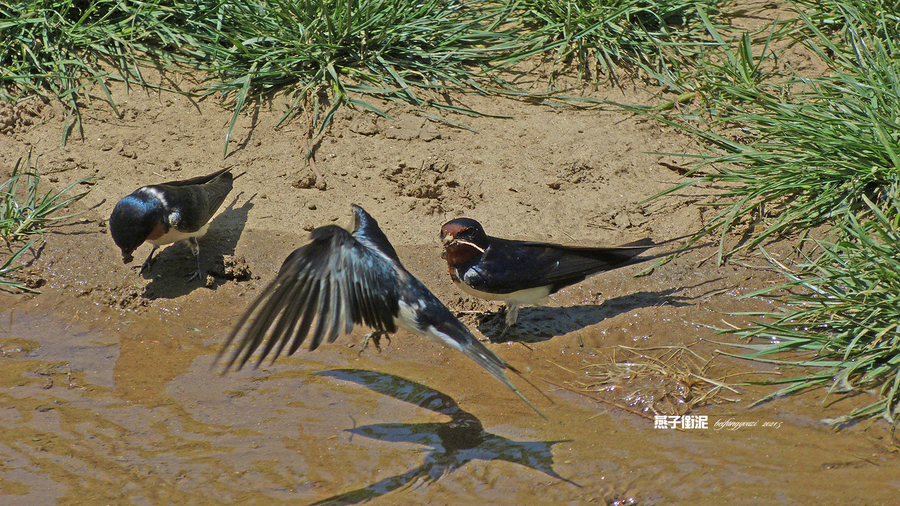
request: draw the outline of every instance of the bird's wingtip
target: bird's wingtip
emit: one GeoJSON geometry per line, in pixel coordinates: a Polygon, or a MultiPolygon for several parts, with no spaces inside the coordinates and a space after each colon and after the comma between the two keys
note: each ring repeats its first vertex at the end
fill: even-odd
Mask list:
{"type": "Polygon", "coordinates": [[[353,213],[354,223],[354,230],[358,230],[364,227],[370,217],[366,211],[359,205],[351,202],[351,208],[353,213]]]}
{"type": "Polygon", "coordinates": [[[353,211],[356,228],[363,228],[371,222],[375,220],[358,204],[352,203],[351,206],[352,211],[353,211]]]}

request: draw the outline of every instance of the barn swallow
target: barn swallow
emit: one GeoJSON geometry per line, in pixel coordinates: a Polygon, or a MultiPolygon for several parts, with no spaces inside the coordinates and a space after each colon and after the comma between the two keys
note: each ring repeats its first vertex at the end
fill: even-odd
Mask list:
{"type": "Polygon", "coordinates": [[[310,334],[314,318],[316,323],[311,335],[309,349],[314,350],[324,341],[333,342],[341,332],[350,334],[355,324],[363,324],[375,330],[365,339],[378,339],[403,329],[461,352],[471,359],[509,388],[539,414],[545,416],[506,378],[505,369],[520,374],[485,346],[416,278],[405,269],[392,246],[374,219],[359,206],[353,204],[354,226],[352,233],[334,224],[311,231],[311,242],[294,251],[287,257],[274,281],[265,288],[238,321],[219,354],[217,362],[242,332],[224,368],[225,372],[235,365],[239,370],[259,348],[257,366],[271,353],[273,363],[289,343],[286,354],[292,355],[310,334]]]}
{"type": "Polygon", "coordinates": [[[154,246],[141,268],[142,273],[150,267],[153,255],[160,246],[187,239],[197,262],[197,269],[188,280],[201,277],[203,272],[200,266],[198,238],[206,233],[210,220],[231,190],[234,178],[229,167],[210,174],[185,180],[141,187],[118,202],[109,219],[110,232],[117,246],[121,249],[124,263],[133,261],[133,253],[145,240],[154,246]]]}
{"type": "Polygon", "coordinates": [[[447,262],[452,281],[465,292],[478,298],[505,302],[507,307],[505,332],[516,322],[519,306],[539,302],[562,289],[582,281],[591,275],[649,259],[636,257],[645,251],[665,243],[655,243],[649,238],[614,247],[579,247],[540,242],[510,240],[488,236],[479,222],[468,218],[459,218],[445,223],[441,229],[440,236],[444,249],[442,256],[447,262]]]}

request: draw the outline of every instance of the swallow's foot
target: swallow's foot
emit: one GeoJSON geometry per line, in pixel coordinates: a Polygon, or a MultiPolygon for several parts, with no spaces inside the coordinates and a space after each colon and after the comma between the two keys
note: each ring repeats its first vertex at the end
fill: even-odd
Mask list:
{"type": "Polygon", "coordinates": [[[149,270],[152,265],[155,261],[154,254],[157,250],[159,246],[154,246],[151,251],[147,258],[142,265],[139,273],[142,274],[149,270]]]}
{"type": "Polygon", "coordinates": [[[507,309],[505,305],[501,309],[496,312],[492,313],[486,313],[482,315],[481,323],[490,322],[496,325],[504,328],[508,326],[505,324],[507,309]]]}
{"type": "Polygon", "coordinates": [[[191,281],[195,279],[199,279],[204,280],[206,279],[206,275],[204,271],[199,268],[195,271],[194,271],[188,276],[187,281],[191,281]]]}
{"type": "Polygon", "coordinates": [[[509,303],[504,307],[506,308],[505,319],[507,329],[515,324],[517,320],[519,307],[517,304],[509,303]]]}
{"type": "Polygon", "coordinates": [[[380,354],[381,351],[380,340],[382,337],[386,338],[389,345],[391,341],[390,336],[387,332],[379,331],[375,331],[366,335],[366,336],[363,340],[362,346],[359,352],[360,356],[364,352],[367,347],[370,340],[372,341],[376,349],[380,354]]]}
{"type": "Polygon", "coordinates": [[[206,275],[204,271],[201,266],[199,254],[199,245],[196,237],[190,237],[188,241],[191,249],[196,261],[197,265],[197,269],[189,276],[188,281],[191,281],[196,278],[197,279],[206,280],[206,275]]]}
{"type": "Polygon", "coordinates": [[[507,333],[513,325],[509,321],[509,307],[505,305],[496,313],[494,313],[494,320],[496,321],[496,325],[502,329],[499,335],[488,339],[491,341],[500,341],[507,333]]]}

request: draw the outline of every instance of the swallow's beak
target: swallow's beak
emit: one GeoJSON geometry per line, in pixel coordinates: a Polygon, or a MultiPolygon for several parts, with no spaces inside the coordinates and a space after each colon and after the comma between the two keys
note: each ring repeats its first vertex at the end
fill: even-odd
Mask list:
{"type": "Polygon", "coordinates": [[[441,254],[441,259],[447,260],[447,249],[450,248],[455,238],[454,238],[453,234],[442,232],[440,236],[443,248],[444,248],[441,254]]]}

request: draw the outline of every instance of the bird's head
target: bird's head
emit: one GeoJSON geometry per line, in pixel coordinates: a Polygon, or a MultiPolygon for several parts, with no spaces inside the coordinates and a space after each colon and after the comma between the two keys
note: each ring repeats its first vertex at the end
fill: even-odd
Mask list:
{"type": "Polygon", "coordinates": [[[164,213],[163,204],[151,196],[138,191],[124,198],[117,203],[109,219],[109,228],[114,242],[121,250],[124,263],[130,263],[133,259],[133,253],[145,240],[160,236],[165,232],[165,226],[163,222],[164,213]]]}
{"type": "Polygon", "coordinates": [[[467,218],[458,218],[444,224],[441,229],[440,236],[444,249],[442,256],[451,267],[467,262],[478,255],[483,254],[488,246],[488,238],[481,225],[477,221],[467,218]]]}

